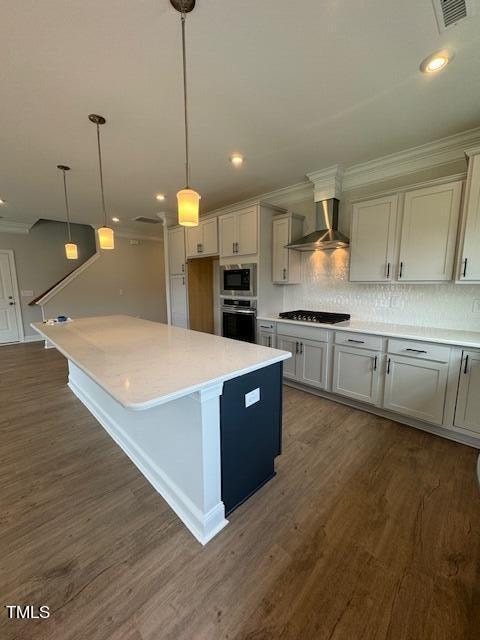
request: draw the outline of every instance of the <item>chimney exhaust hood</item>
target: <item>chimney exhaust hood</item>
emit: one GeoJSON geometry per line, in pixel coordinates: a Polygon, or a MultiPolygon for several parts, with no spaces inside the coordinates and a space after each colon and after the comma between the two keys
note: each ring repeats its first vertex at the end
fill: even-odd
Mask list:
{"type": "Polygon", "coordinates": [[[289,249],[301,251],[332,250],[338,248],[343,248],[349,246],[349,239],[338,230],[338,214],[339,200],[335,198],[330,198],[316,202],[316,229],[317,230],[285,246],[289,249]]]}

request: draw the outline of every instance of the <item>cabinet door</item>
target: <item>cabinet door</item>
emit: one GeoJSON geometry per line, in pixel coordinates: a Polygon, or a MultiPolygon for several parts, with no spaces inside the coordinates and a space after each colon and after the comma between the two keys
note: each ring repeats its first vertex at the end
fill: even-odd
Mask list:
{"type": "Polygon", "coordinates": [[[299,341],[297,339],[289,336],[277,335],[277,349],[291,352],[293,357],[283,362],[283,375],[287,378],[296,379],[296,360],[299,341]]]}
{"type": "Polygon", "coordinates": [[[202,238],[200,241],[201,245],[201,254],[210,255],[214,255],[218,254],[218,225],[217,218],[213,218],[202,223],[202,238]]]}
{"type": "Polygon", "coordinates": [[[187,304],[187,297],[185,277],[183,276],[175,276],[170,278],[170,295],[171,317],[171,324],[179,327],[186,328],[188,327],[187,304]]]}
{"type": "Polygon", "coordinates": [[[466,189],[464,212],[465,219],[464,224],[464,231],[460,253],[460,270],[459,279],[462,281],[476,281],[480,282],[480,174],[480,154],[470,157],[469,164],[469,172],[466,189]]]}
{"type": "Polygon", "coordinates": [[[169,241],[168,245],[169,257],[169,263],[170,275],[177,275],[185,272],[185,235],[183,227],[179,227],[168,231],[168,235],[169,241]]]}
{"type": "Polygon", "coordinates": [[[199,226],[193,227],[188,227],[185,232],[186,238],[186,253],[187,257],[195,257],[201,254],[202,232],[202,224],[197,225],[199,226]]]}
{"type": "Polygon", "coordinates": [[[377,282],[388,281],[393,277],[395,242],[397,219],[398,197],[394,195],[353,205],[350,250],[350,281],[377,282]]]}
{"type": "Polygon", "coordinates": [[[462,367],[460,376],[456,409],[454,422],[455,426],[470,430],[480,434],[480,352],[466,351],[463,355],[462,367]]]}
{"type": "Polygon", "coordinates": [[[387,355],[387,368],[383,408],[434,424],[441,425],[443,417],[448,371],[448,364],[394,355],[387,355]]]}
{"type": "Polygon", "coordinates": [[[219,217],[219,232],[220,254],[221,257],[231,257],[235,255],[236,229],[236,213],[231,213],[219,217]]]}
{"type": "Polygon", "coordinates": [[[272,262],[272,281],[277,284],[282,284],[288,281],[288,256],[289,250],[284,248],[288,244],[290,234],[289,232],[290,222],[289,218],[285,217],[273,221],[273,233],[272,262]]]}
{"type": "Polygon", "coordinates": [[[328,357],[328,343],[316,341],[308,340],[302,338],[300,341],[297,369],[297,376],[298,380],[308,385],[322,389],[327,389],[328,357]]]}
{"type": "Polygon", "coordinates": [[[236,213],[237,232],[235,240],[237,243],[236,254],[241,255],[245,255],[256,254],[258,249],[257,209],[255,206],[236,213]]]}
{"type": "Polygon", "coordinates": [[[259,331],[258,334],[258,339],[257,341],[260,345],[268,347],[274,347],[274,334],[273,334],[269,332],[259,331]]]}
{"type": "Polygon", "coordinates": [[[461,198],[462,182],[458,181],[442,185],[411,191],[405,194],[404,214],[403,216],[398,279],[402,281],[444,281],[453,279],[454,257],[461,198]]]}
{"type": "Polygon", "coordinates": [[[379,401],[380,378],[379,374],[381,363],[381,354],[375,351],[339,346],[335,346],[334,359],[334,372],[332,388],[332,392],[363,402],[376,405],[379,401]]]}

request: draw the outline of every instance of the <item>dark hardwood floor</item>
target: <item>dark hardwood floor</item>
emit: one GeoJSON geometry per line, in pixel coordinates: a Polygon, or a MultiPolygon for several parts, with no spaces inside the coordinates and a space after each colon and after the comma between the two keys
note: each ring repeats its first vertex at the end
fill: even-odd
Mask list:
{"type": "Polygon", "coordinates": [[[0,511],[0,639],[53,640],[385,640],[472,640],[480,638],[480,496],[475,477],[476,450],[293,389],[285,388],[284,453],[277,461],[278,475],[230,517],[230,524],[203,549],[91,415],[66,387],[66,361],[54,350],[45,350],[38,344],[0,347],[0,511]],[[7,620],[4,604],[50,605],[51,617],[47,620],[7,620]]]}

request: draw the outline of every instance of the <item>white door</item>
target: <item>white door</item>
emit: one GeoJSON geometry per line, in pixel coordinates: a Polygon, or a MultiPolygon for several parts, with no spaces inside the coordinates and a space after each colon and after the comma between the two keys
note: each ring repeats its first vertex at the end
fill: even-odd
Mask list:
{"type": "Polygon", "coordinates": [[[216,217],[202,223],[202,254],[214,255],[218,254],[218,222],[216,217]]]}
{"type": "Polygon", "coordinates": [[[394,355],[387,355],[387,366],[383,407],[386,409],[437,425],[442,425],[448,372],[448,364],[394,355]]]}
{"type": "Polygon", "coordinates": [[[168,235],[169,241],[168,245],[169,257],[169,265],[170,275],[180,275],[185,273],[185,235],[183,226],[168,231],[168,235]]]}
{"type": "Polygon", "coordinates": [[[459,279],[463,281],[480,281],[480,169],[480,154],[471,157],[469,161],[469,173],[467,183],[464,212],[465,220],[465,226],[461,256],[460,272],[459,279]]]}
{"type": "Polygon", "coordinates": [[[297,376],[298,380],[308,385],[322,389],[327,389],[328,353],[328,343],[316,341],[308,340],[302,338],[300,341],[297,369],[297,376]]]}
{"type": "Polygon", "coordinates": [[[231,257],[235,255],[236,241],[236,213],[231,213],[219,217],[219,233],[220,255],[222,257],[231,257]]]}
{"type": "Polygon", "coordinates": [[[272,270],[272,279],[274,283],[285,283],[288,279],[288,255],[289,251],[285,247],[289,241],[289,231],[290,221],[288,217],[282,217],[281,219],[275,220],[273,222],[272,270]]]}
{"type": "Polygon", "coordinates": [[[171,324],[178,327],[188,328],[187,300],[187,296],[185,276],[174,276],[170,278],[171,320],[171,324]]]}
{"type": "Polygon", "coordinates": [[[350,281],[378,282],[391,280],[393,276],[395,243],[397,219],[398,197],[394,195],[386,197],[359,203],[353,205],[350,247],[350,281]]]}
{"type": "Polygon", "coordinates": [[[258,339],[257,341],[260,345],[268,347],[274,347],[274,336],[272,333],[259,330],[258,335],[258,339]]]}
{"type": "Polygon", "coordinates": [[[299,340],[289,336],[277,335],[277,349],[290,352],[293,356],[291,358],[283,362],[283,375],[287,378],[296,379],[296,355],[298,350],[299,340]]]}
{"type": "Polygon", "coordinates": [[[380,378],[379,373],[381,366],[381,356],[379,352],[335,345],[334,370],[332,392],[363,402],[376,405],[379,401],[380,378]]]}
{"type": "Polygon", "coordinates": [[[463,355],[462,367],[460,376],[457,401],[454,424],[459,427],[473,431],[480,435],[480,352],[466,351],[463,355]]]}
{"type": "Polygon", "coordinates": [[[17,342],[20,338],[16,306],[20,301],[16,299],[15,274],[13,259],[10,253],[0,251],[0,343],[17,342]]]}
{"type": "Polygon", "coordinates": [[[195,227],[190,227],[186,228],[185,232],[186,244],[186,257],[195,257],[201,253],[202,237],[202,225],[200,224],[195,227]]]}
{"type": "Polygon", "coordinates": [[[438,281],[453,280],[454,259],[462,189],[462,182],[458,181],[442,185],[410,191],[405,194],[404,212],[403,216],[398,277],[399,281],[438,281]]]}
{"type": "Polygon", "coordinates": [[[237,236],[236,241],[237,243],[236,254],[241,255],[257,254],[257,238],[258,234],[257,225],[257,207],[253,207],[237,212],[237,236]]]}

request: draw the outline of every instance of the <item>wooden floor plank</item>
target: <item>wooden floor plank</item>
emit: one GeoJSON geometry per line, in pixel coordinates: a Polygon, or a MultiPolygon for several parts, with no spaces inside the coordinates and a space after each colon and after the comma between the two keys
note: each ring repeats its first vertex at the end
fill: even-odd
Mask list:
{"type": "Polygon", "coordinates": [[[0,591],[2,604],[48,604],[53,614],[47,621],[7,620],[4,609],[0,616],[0,638],[7,640],[268,640],[470,640],[479,638],[480,608],[480,496],[475,477],[476,450],[294,389],[284,388],[284,453],[277,461],[277,476],[230,517],[230,523],[206,548],[199,545],[155,491],[66,386],[67,368],[62,356],[37,344],[0,347],[0,591]]]}

